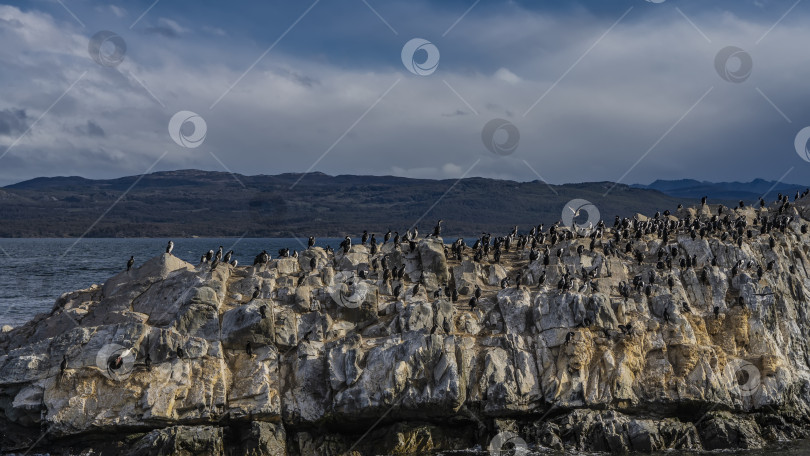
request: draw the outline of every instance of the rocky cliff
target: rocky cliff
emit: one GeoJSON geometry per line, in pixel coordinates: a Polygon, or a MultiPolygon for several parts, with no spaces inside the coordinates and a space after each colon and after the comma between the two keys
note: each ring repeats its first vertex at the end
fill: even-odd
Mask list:
{"type": "Polygon", "coordinates": [[[426,454],[443,450],[562,449],[569,451],[648,451],[662,449],[757,448],[770,441],[807,437],[810,421],[810,306],[810,236],[795,204],[733,209],[706,206],[648,219],[640,217],[582,233],[560,227],[504,236],[465,247],[444,243],[440,237],[424,237],[408,242],[353,246],[333,253],[316,248],[251,266],[189,264],[167,253],[109,279],[105,284],[62,295],[50,313],[0,335],[0,444],[3,452],[47,451],[53,454],[315,455],[426,454]]]}

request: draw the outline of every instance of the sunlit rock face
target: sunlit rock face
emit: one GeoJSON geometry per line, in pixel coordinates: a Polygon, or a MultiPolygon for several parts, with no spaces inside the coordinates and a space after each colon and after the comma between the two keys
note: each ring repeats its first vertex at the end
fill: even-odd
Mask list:
{"type": "MultiPolygon", "coordinates": [[[[36,442],[40,450],[68,449],[86,453],[260,455],[417,454],[500,444],[510,435],[512,444],[579,451],[649,451],[665,449],[759,448],[770,441],[805,437],[810,415],[810,308],[810,239],[799,207],[725,210],[729,224],[702,235],[683,225],[670,230],[665,245],[660,231],[614,228],[610,225],[593,237],[569,236],[563,226],[537,237],[534,256],[527,234],[516,236],[494,261],[494,246],[479,260],[469,245],[458,259],[449,242],[433,237],[380,246],[358,245],[333,253],[314,247],[293,258],[279,258],[254,266],[190,265],[167,253],[91,288],[63,294],[50,313],[0,335],[0,444],[4,452],[23,452],[36,442]],[[763,229],[763,217],[786,222],[763,229]]],[[[710,223],[717,209],[707,207],[660,219],[710,223]]]]}

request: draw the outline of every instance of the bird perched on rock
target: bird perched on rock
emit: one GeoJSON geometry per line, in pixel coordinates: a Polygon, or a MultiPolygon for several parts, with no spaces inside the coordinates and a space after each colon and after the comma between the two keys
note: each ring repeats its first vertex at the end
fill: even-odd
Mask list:
{"type": "Polygon", "coordinates": [[[474,296],[470,298],[469,303],[470,309],[472,310],[476,307],[477,303],[477,298],[474,296]]]}
{"type": "Polygon", "coordinates": [[[147,371],[151,371],[151,364],[152,362],[151,357],[148,351],[147,350],[144,361],[147,371]]]}
{"type": "Polygon", "coordinates": [[[682,304],[682,308],[684,313],[691,313],[691,309],[687,302],[685,300],[682,304]]]}
{"type": "Polygon", "coordinates": [[[169,254],[171,254],[174,247],[174,245],[173,241],[170,240],[167,245],[166,249],[166,253],[169,254]]]}
{"type": "Polygon", "coordinates": [[[184,353],[183,349],[181,347],[177,347],[176,352],[177,356],[179,359],[183,359],[185,354],[184,353]]]}
{"type": "Polygon", "coordinates": [[[134,261],[134,256],[131,256],[127,263],[127,271],[130,271],[133,265],[134,265],[135,259],[134,261]]]}
{"type": "Polygon", "coordinates": [[[259,307],[259,312],[262,320],[266,318],[266,305],[263,305],[259,307]]]}
{"type": "Polygon", "coordinates": [[[437,222],[436,226],[434,227],[433,234],[434,237],[439,237],[441,234],[441,229],[442,229],[441,225],[443,221],[444,220],[439,219],[437,222]]]}
{"type": "Polygon", "coordinates": [[[311,235],[308,239],[308,248],[312,248],[315,244],[315,238],[312,236],[311,235]]]}
{"type": "Polygon", "coordinates": [[[482,294],[482,292],[481,288],[477,285],[475,287],[474,293],[474,297],[476,298],[480,298],[482,294]]]}
{"type": "Polygon", "coordinates": [[[247,355],[252,357],[253,355],[252,347],[250,342],[248,341],[246,344],[245,350],[247,355]]]}
{"type": "Polygon", "coordinates": [[[564,344],[567,345],[571,340],[574,337],[575,333],[569,331],[566,335],[564,344]]]}

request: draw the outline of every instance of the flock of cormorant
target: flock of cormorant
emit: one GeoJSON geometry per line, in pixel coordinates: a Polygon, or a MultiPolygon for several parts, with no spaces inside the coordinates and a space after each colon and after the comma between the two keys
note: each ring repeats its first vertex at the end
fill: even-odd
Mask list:
{"type": "MultiPolygon", "coordinates": [[[[694,239],[716,239],[741,246],[744,239],[752,239],[757,236],[767,236],[769,248],[773,249],[776,244],[771,234],[775,231],[785,233],[793,217],[786,213],[791,206],[788,196],[779,194],[775,211],[761,212],[751,222],[734,208],[718,205],[714,215],[678,218],[668,211],[658,212],[651,218],[629,218],[616,216],[611,229],[601,220],[585,234],[576,227],[563,227],[559,221],[546,229],[541,223],[522,235],[515,225],[508,235],[494,237],[489,233],[482,233],[470,248],[462,237],[443,247],[447,261],[460,262],[470,258],[477,263],[497,264],[509,253],[518,261],[528,253],[528,261],[512,275],[506,275],[500,282],[500,288],[527,286],[531,283],[544,288],[546,279],[545,267],[563,267],[561,259],[568,250],[567,242],[577,239],[590,238],[588,251],[601,249],[604,255],[635,261],[640,265],[650,262],[650,268],[644,273],[637,275],[630,282],[620,281],[615,292],[626,301],[635,295],[650,298],[655,291],[652,285],[665,284],[671,292],[675,284],[673,276],[678,270],[700,270],[700,282],[708,285],[707,267],[702,267],[696,255],[685,255],[676,243],[669,243],[676,236],[687,235],[694,239]],[[647,236],[661,241],[657,252],[646,253],[634,247],[634,242],[647,236]],[[544,267],[542,275],[529,279],[529,265],[539,261],[544,267]]],[[[393,296],[398,297],[406,283],[405,265],[391,265],[388,255],[378,255],[380,247],[375,234],[364,231],[360,240],[370,253],[369,270],[359,268],[356,273],[359,278],[399,282],[391,289],[393,296]]],[[[572,272],[566,264],[556,287],[561,292],[575,290],[580,293],[599,292],[599,267],[572,272]]],[[[417,248],[418,230],[415,226],[402,235],[389,229],[383,236],[383,245],[391,241],[400,252],[405,244],[411,252],[417,248]]],[[[217,251],[211,250],[201,256],[200,265],[210,263],[210,271],[222,264],[238,265],[232,250],[224,253],[221,245],[217,251]]],[[[729,269],[731,279],[744,270],[753,270],[759,279],[774,267],[774,261],[761,264],[753,260],[740,260],[729,269]]],[[[437,300],[443,296],[456,304],[460,294],[454,283],[444,283],[431,292],[437,300]]],[[[482,288],[476,284],[467,304],[473,311],[482,296],[482,288]]],[[[264,267],[271,261],[271,255],[263,250],[254,259],[253,267],[264,267]]],[[[338,246],[344,254],[351,251],[352,239],[347,235],[338,246]]],[[[278,251],[279,258],[298,257],[298,252],[285,248],[278,251]]],[[[443,220],[439,220],[428,237],[441,237],[443,220]]],[[[617,326],[623,335],[633,335],[633,326],[629,323],[617,326]]],[[[417,294],[425,284],[420,277],[412,286],[412,294],[417,294]]],[[[682,313],[692,313],[688,302],[681,302],[682,313]]],[[[796,194],[794,202],[810,194],[810,189],[796,194]]],[[[589,327],[593,323],[586,317],[577,327],[589,327]]],[[[663,311],[663,321],[669,323],[671,316],[668,309],[663,311]]],[[[581,257],[586,249],[581,243],[576,249],[576,254],[581,257]]],[[[170,255],[175,244],[170,240],[165,251],[170,255]]],[[[315,246],[315,237],[308,237],[308,249],[315,246]]],[[[317,260],[313,257],[310,261],[311,270],[318,268],[317,260]]],[[[261,318],[266,318],[266,305],[259,307],[261,318]]],[[[569,343],[575,333],[567,332],[564,344],[569,343]]],[[[261,290],[257,287],[250,300],[259,298],[261,290]]],[[[248,342],[244,350],[251,356],[254,350],[248,342]]],[[[129,272],[135,261],[132,256],[126,265],[129,272]]],[[[709,262],[712,267],[719,266],[714,256],[709,262]]],[[[714,317],[719,317],[720,307],[714,306],[714,317]]],[[[701,209],[707,206],[707,197],[701,199],[701,209]]],[[[331,256],[335,251],[327,245],[325,251],[331,256]]],[[[744,298],[740,297],[737,304],[745,306],[744,298]]],[[[767,204],[760,198],[759,205],[763,209],[767,204]]],[[[739,201],[739,209],[745,209],[745,202],[739,201]]],[[[802,224],[800,231],[805,234],[808,228],[802,224]]],[[[789,265],[790,274],[795,273],[794,265],[789,265]]],[[[177,348],[178,357],[182,357],[182,350],[177,348]]]]}

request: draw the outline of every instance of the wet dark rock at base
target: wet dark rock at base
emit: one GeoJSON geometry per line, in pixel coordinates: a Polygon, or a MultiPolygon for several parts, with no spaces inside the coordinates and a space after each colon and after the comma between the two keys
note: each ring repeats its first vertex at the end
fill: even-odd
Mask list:
{"type": "MultiPolygon", "coordinates": [[[[545,451],[625,453],[672,450],[760,449],[775,442],[810,437],[810,330],[807,298],[810,294],[810,236],[801,232],[805,221],[793,207],[785,229],[745,237],[740,247],[730,239],[673,232],[667,247],[696,260],[697,266],[660,268],[655,264],[662,239],[650,233],[620,241],[618,252],[604,251],[614,231],[608,230],[591,251],[589,237],[558,241],[548,263],[529,260],[529,248],[510,248],[496,265],[491,256],[477,263],[468,247],[462,262],[445,253],[442,239],[421,237],[414,246],[385,244],[371,257],[368,246],[354,245],[347,254],[314,248],[295,258],[274,259],[266,266],[193,265],[163,254],[96,287],[64,294],[51,311],[18,328],[0,333],[0,449],[3,453],[46,452],[51,454],[218,455],[261,455],[486,454],[494,443],[545,451]],[[567,270],[595,274],[593,286],[579,280],[566,291],[557,287],[567,270]],[[653,272],[658,279],[623,298],[618,285],[653,272]],[[387,279],[370,265],[382,259],[403,270],[403,279],[387,279]],[[458,301],[447,299],[443,286],[457,287],[458,301]],[[640,265],[634,253],[623,253],[626,242],[643,257],[640,265]],[[477,285],[483,293],[471,308],[470,299],[477,285]],[[756,265],[774,266],[759,277],[756,265]],[[499,285],[504,276],[513,282],[505,288],[499,285]]],[[[758,215],[774,216],[773,208],[728,210],[751,225],[758,215]]],[[[683,210],[678,217],[711,217],[710,208],[683,210]]]]}

